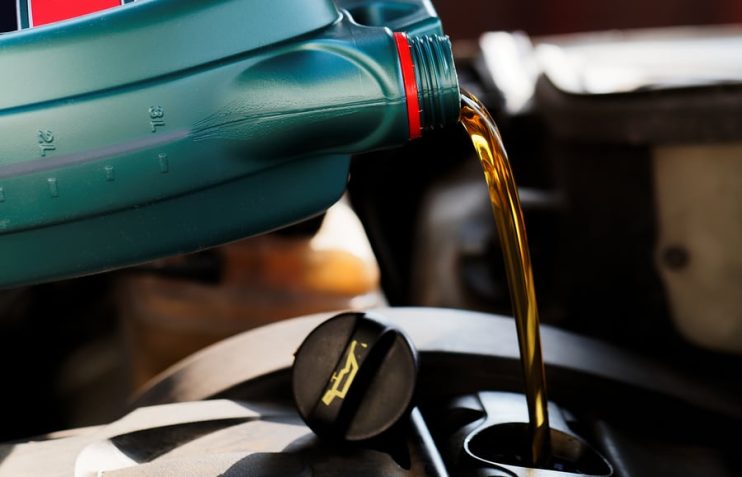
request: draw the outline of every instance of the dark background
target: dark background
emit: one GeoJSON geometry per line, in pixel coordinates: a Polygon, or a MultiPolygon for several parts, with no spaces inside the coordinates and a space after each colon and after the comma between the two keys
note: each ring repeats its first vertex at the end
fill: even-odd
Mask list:
{"type": "MultiPolygon", "coordinates": [[[[620,28],[635,28],[680,25],[691,25],[742,22],[742,3],[738,0],[628,0],[619,1],[583,0],[433,0],[435,6],[443,20],[446,31],[454,39],[476,38],[481,32],[489,30],[522,30],[534,35],[620,28]]],[[[0,32],[15,29],[16,0],[0,0],[0,32]]]]}
{"type": "Polygon", "coordinates": [[[16,14],[16,0],[0,0],[0,32],[12,31],[16,29],[16,21],[17,23],[16,14]]]}
{"type": "Polygon", "coordinates": [[[444,23],[445,30],[454,40],[476,38],[482,31],[497,30],[521,30],[533,35],[537,35],[623,28],[640,28],[683,25],[695,25],[742,22],[742,3],[738,0],[626,0],[619,1],[590,0],[432,0],[444,23]]]}

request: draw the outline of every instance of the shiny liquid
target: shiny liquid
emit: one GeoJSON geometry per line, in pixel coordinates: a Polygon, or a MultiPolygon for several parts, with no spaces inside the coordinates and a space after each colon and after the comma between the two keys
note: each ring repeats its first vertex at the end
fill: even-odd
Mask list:
{"type": "Polygon", "coordinates": [[[508,158],[495,123],[483,105],[471,93],[463,92],[462,99],[461,122],[468,133],[482,164],[504,257],[513,310],[516,321],[529,415],[531,464],[540,467],[547,465],[550,456],[549,429],[545,376],[539,328],[539,320],[533,276],[525,226],[518,193],[508,158]]]}

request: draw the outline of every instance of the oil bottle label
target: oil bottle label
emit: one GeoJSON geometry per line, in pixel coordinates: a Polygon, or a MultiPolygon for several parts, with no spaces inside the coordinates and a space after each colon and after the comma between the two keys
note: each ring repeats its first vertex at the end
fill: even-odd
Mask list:
{"type": "MultiPolygon", "coordinates": [[[[15,15],[11,16],[5,16],[3,11],[3,18],[16,18],[15,29],[31,28],[74,18],[100,11],[120,6],[134,0],[16,0],[13,6],[10,2],[3,2],[3,8],[9,10],[14,7],[15,15]]],[[[11,25],[4,25],[1,31],[12,31],[11,25]]]]}

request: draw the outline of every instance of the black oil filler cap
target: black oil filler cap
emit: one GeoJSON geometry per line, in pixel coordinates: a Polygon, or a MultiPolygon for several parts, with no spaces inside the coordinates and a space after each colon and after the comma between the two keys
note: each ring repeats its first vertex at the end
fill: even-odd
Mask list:
{"type": "Polygon", "coordinates": [[[294,397],[298,411],[308,426],[321,438],[348,441],[360,441],[376,437],[386,431],[407,414],[414,394],[417,374],[417,353],[409,338],[399,329],[379,316],[369,313],[343,313],[323,322],[309,334],[296,353],[293,368],[292,384],[294,397]]]}

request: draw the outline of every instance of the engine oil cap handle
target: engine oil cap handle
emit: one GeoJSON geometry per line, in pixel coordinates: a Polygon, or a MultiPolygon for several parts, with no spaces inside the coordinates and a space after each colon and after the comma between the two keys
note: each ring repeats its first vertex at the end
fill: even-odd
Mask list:
{"type": "Polygon", "coordinates": [[[297,409],[308,426],[320,437],[334,440],[360,441],[377,437],[407,415],[414,395],[417,373],[417,353],[409,338],[398,328],[377,315],[369,313],[342,313],[322,323],[309,334],[296,353],[292,373],[292,386],[297,409]]]}

